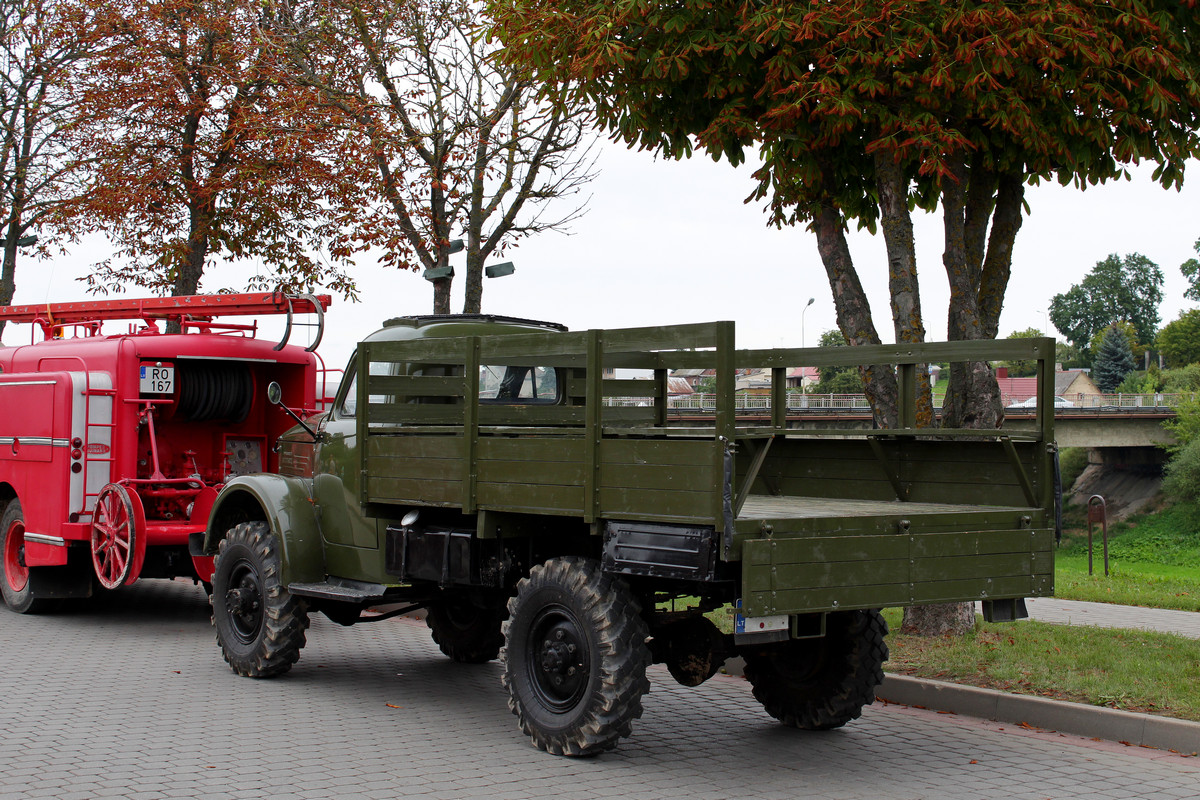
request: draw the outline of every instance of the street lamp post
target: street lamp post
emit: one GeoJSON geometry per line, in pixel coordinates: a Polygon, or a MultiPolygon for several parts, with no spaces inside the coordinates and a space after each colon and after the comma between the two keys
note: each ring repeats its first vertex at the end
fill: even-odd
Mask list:
{"type": "Polygon", "coordinates": [[[802,349],[805,345],[805,316],[808,309],[814,302],[816,298],[810,297],[803,310],[802,311],[802,349]]]}

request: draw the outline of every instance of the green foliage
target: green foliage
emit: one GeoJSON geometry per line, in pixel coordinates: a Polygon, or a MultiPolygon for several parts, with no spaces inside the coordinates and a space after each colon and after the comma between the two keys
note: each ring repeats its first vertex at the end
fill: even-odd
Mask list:
{"type": "MultiPolygon", "coordinates": [[[[1026,377],[1036,375],[1036,361],[1028,360],[1003,361],[998,365],[1007,367],[1010,377],[1026,377]]],[[[1005,338],[1010,339],[1023,339],[1040,338],[1046,335],[1039,329],[1032,327],[1011,333],[1005,338]]]]}
{"type": "Polygon", "coordinates": [[[812,389],[812,393],[823,394],[861,394],[863,390],[863,384],[860,376],[856,368],[846,368],[834,374],[829,380],[823,379],[812,389]]]}
{"type": "MultiPolygon", "coordinates": [[[[1190,502],[1179,502],[1158,513],[1136,516],[1122,522],[1109,524],[1110,539],[1109,546],[1110,559],[1119,563],[1144,563],[1190,568],[1200,568],[1200,506],[1190,502]]],[[[1060,553],[1070,555],[1086,555],[1086,537],[1077,532],[1065,541],[1060,553]]]]}
{"type": "Polygon", "coordinates": [[[1195,441],[1200,441],[1200,397],[1193,396],[1182,400],[1175,407],[1176,418],[1163,421],[1163,426],[1174,436],[1176,443],[1167,448],[1172,454],[1176,454],[1191,443],[1195,441]]]}
{"type": "MultiPolygon", "coordinates": [[[[1200,309],[1192,309],[1181,313],[1177,319],[1164,326],[1156,337],[1156,347],[1166,360],[1169,366],[1179,367],[1200,362],[1200,309]]],[[[1188,292],[1196,290],[1194,285],[1188,292]]]]}
{"type": "MultiPolygon", "coordinates": [[[[1181,264],[1180,269],[1182,273],[1189,283],[1189,288],[1185,291],[1184,296],[1189,299],[1200,301],[1200,260],[1193,258],[1181,264]]],[[[1199,255],[1200,253],[1200,238],[1194,243],[1194,248],[1199,255]]]]}
{"type": "MultiPolygon", "coordinates": [[[[1165,468],[1162,487],[1165,494],[1177,500],[1191,502],[1200,501],[1200,438],[1193,438],[1188,442],[1177,449],[1165,468]]],[[[1196,534],[1196,547],[1200,552],[1200,534],[1196,534]]],[[[1197,559],[1197,566],[1200,566],[1200,559],[1197,559]]]]}
{"type": "Polygon", "coordinates": [[[1085,358],[1081,357],[1079,350],[1069,343],[1061,340],[1057,340],[1055,350],[1055,361],[1065,369],[1085,367],[1091,363],[1085,358]]]}
{"type": "Polygon", "coordinates": [[[819,337],[818,346],[823,347],[847,346],[847,342],[845,336],[838,330],[832,329],[823,332],[819,337]]]}
{"type": "Polygon", "coordinates": [[[1083,447],[1076,448],[1064,448],[1060,451],[1059,464],[1061,480],[1064,491],[1070,488],[1088,465],[1088,449],[1083,447]]]}
{"type": "Polygon", "coordinates": [[[1163,391],[1174,393],[1200,391],[1200,363],[1193,363],[1181,368],[1162,371],[1163,381],[1163,391]]]}
{"type": "MultiPolygon", "coordinates": [[[[844,394],[861,393],[863,388],[857,367],[831,366],[818,367],[820,380],[812,389],[813,393],[827,394],[831,393],[844,394]]],[[[843,347],[848,345],[845,336],[839,331],[834,329],[822,332],[818,343],[820,347],[843,347]]]]}
{"type": "Polygon", "coordinates": [[[1142,364],[1145,357],[1146,347],[1138,344],[1137,333],[1133,325],[1129,321],[1120,320],[1096,332],[1088,344],[1088,349],[1093,362],[1099,351],[1104,339],[1111,328],[1117,328],[1124,334],[1128,342],[1135,361],[1135,365],[1142,364]]]}
{"type": "Polygon", "coordinates": [[[1125,394],[1148,394],[1160,391],[1159,385],[1160,381],[1155,373],[1147,371],[1135,371],[1130,373],[1117,385],[1115,392],[1125,394]]]}
{"type": "Polygon", "coordinates": [[[1114,253],[1098,263],[1082,282],[1071,287],[1067,292],[1055,295],[1050,304],[1050,321],[1080,350],[1088,349],[1096,335],[1102,335],[1105,328],[1117,322],[1128,321],[1136,332],[1130,342],[1145,344],[1153,342],[1160,318],[1158,308],[1162,301],[1163,273],[1157,265],[1144,256],[1134,253],[1122,259],[1114,253]]]}
{"type": "Polygon", "coordinates": [[[1107,331],[1096,354],[1092,376],[1095,382],[1102,392],[1112,393],[1125,377],[1134,370],[1136,363],[1126,335],[1117,326],[1112,326],[1107,331]]]}
{"type": "Polygon", "coordinates": [[[955,159],[969,153],[993,175],[1056,176],[1061,182],[1095,183],[1123,175],[1122,165],[1146,159],[1161,165],[1155,177],[1168,187],[1181,180],[1181,165],[1197,151],[1196,121],[1200,108],[1192,34],[1200,14],[1192,4],[1173,4],[1169,11],[1140,2],[1093,4],[823,3],[612,3],[607,0],[582,0],[565,5],[524,0],[491,0],[487,5],[510,60],[521,63],[537,79],[592,107],[601,126],[629,144],[686,158],[695,143],[714,157],[741,163],[747,147],[761,144],[760,197],[769,197],[778,222],[811,220],[821,202],[834,197],[845,214],[870,226],[876,219],[874,151],[891,149],[912,182],[911,202],[933,206],[955,159]]]}

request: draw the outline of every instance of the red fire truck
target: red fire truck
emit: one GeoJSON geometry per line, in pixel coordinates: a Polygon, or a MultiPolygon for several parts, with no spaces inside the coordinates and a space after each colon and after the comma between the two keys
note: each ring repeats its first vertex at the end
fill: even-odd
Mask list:
{"type": "Polygon", "coordinates": [[[112,590],[141,578],[191,577],[208,584],[212,574],[212,558],[191,554],[188,537],[202,537],[216,492],[233,476],[278,469],[272,443],[294,422],[266,399],[266,386],[273,380],[308,413],[318,408],[317,381],[322,366],[315,353],[329,296],[260,293],[98,301],[0,308],[0,321],[32,324],[43,340],[0,349],[0,585],[7,607],[21,613],[37,611],[62,599],[90,597],[97,586],[112,590]],[[286,332],[281,343],[256,338],[258,323],[230,323],[224,317],[287,314],[286,332]],[[286,344],[294,324],[315,327],[314,343],[307,347],[286,344]],[[103,335],[103,323],[126,320],[126,333],[103,335]],[[168,334],[162,326],[173,321],[182,332],[168,334]]]}

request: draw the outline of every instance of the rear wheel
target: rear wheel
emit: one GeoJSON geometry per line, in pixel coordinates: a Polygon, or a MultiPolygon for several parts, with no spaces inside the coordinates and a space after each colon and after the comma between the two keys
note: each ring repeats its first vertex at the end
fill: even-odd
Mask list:
{"type": "Polygon", "coordinates": [[[824,637],[796,640],[744,650],[745,675],[753,687],[753,693],[769,714],[789,726],[813,730],[833,729],[859,717],[863,707],[874,701],[876,688],[883,680],[882,666],[889,656],[884,639],[888,626],[878,610],[829,613],[824,637]]]}
{"type": "Polygon", "coordinates": [[[532,569],[529,577],[520,581],[516,597],[509,601],[510,619],[503,624],[506,640],[503,682],[509,693],[509,707],[518,718],[519,725],[537,747],[554,754],[585,756],[613,749],[620,738],[630,735],[633,720],[642,715],[641,696],[650,689],[645,670],[650,660],[647,626],[639,615],[640,607],[624,582],[604,574],[595,561],[581,558],[556,558],[532,569]]]}
{"type": "Polygon", "coordinates": [[[230,530],[222,542],[216,559],[211,598],[213,621],[224,658],[236,673],[249,677],[271,677],[288,671],[297,660],[306,641],[305,634],[309,621],[305,602],[291,595],[279,580],[281,561],[275,540],[265,522],[255,521],[240,524],[230,530]]]}
{"type": "Polygon", "coordinates": [[[472,597],[459,595],[433,603],[428,608],[426,622],[431,631],[433,639],[443,653],[455,661],[463,663],[485,663],[498,657],[504,642],[502,623],[509,615],[503,598],[472,597]]]}
{"type": "Polygon", "coordinates": [[[0,592],[9,608],[17,613],[35,613],[48,609],[52,602],[44,599],[35,599],[31,584],[31,571],[25,560],[25,527],[23,513],[19,500],[14,498],[7,503],[0,518],[0,553],[3,559],[3,573],[0,577],[0,592]]]}

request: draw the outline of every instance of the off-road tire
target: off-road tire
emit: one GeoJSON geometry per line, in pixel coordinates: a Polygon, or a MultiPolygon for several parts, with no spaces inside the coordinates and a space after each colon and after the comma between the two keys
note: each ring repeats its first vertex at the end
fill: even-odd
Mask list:
{"type": "Polygon", "coordinates": [[[37,613],[50,610],[57,605],[57,601],[41,598],[35,598],[32,586],[33,582],[32,570],[24,565],[23,545],[24,533],[24,517],[19,499],[13,498],[4,507],[0,519],[0,592],[4,601],[11,610],[18,613],[37,613]]]}
{"type": "Polygon", "coordinates": [[[225,659],[233,671],[243,676],[259,678],[271,677],[287,672],[298,659],[309,623],[305,601],[291,595],[280,582],[280,560],[275,539],[265,521],[243,522],[230,529],[221,544],[215,563],[212,594],[210,600],[217,639],[225,659]]]}
{"type": "Polygon", "coordinates": [[[839,727],[860,716],[863,708],[874,701],[876,688],[883,680],[883,663],[889,658],[885,638],[887,623],[877,610],[829,613],[825,637],[795,640],[743,650],[746,678],[752,683],[754,696],[769,714],[788,726],[810,730],[825,730],[839,727]]]}
{"type": "Polygon", "coordinates": [[[643,714],[641,698],[650,688],[645,672],[650,661],[647,626],[641,617],[639,604],[623,581],[604,574],[596,561],[576,557],[555,558],[533,568],[529,576],[519,582],[516,595],[508,602],[509,618],[503,625],[505,638],[503,683],[509,693],[509,707],[534,745],[555,755],[589,756],[613,749],[620,738],[630,735],[633,721],[643,714]]]}
{"type": "Polygon", "coordinates": [[[427,610],[426,621],[433,639],[443,654],[459,663],[480,664],[495,660],[499,655],[504,643],[502,624],[509,614],[503,597],[497,597],[489,604],[484,597],[478,603],[469,597],[459,596],[446,598],[430,604],[427,610]]]}

